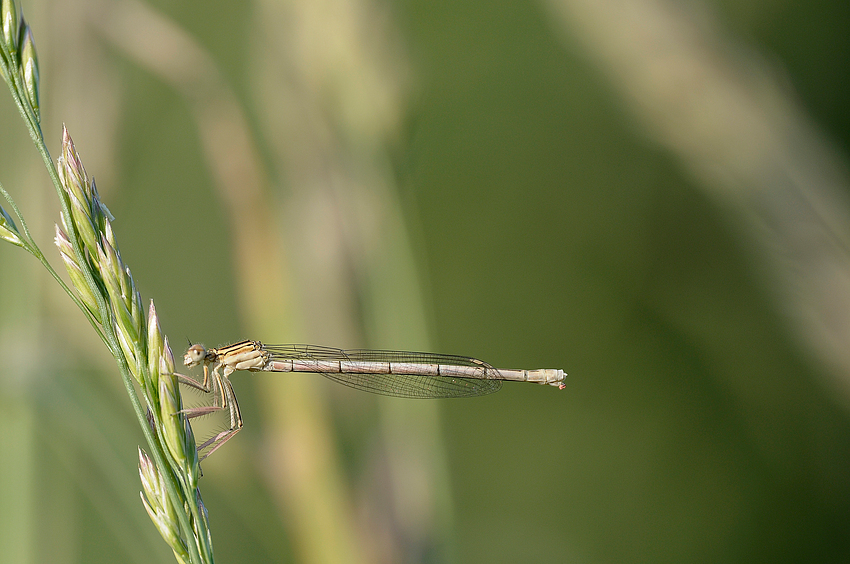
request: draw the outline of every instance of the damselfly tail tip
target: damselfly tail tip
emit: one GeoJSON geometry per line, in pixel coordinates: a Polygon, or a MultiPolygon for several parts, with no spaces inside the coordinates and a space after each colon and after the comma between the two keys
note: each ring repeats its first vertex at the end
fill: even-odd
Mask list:
{"type": "Polygon", "coordinates": [[[556,386],[561,390],[565,389],[566,387],[565,381],[568,375],[568,374],[562,371],[563,370],[558,370],[558,377],[556,381],[551,384],[556,386]]]}

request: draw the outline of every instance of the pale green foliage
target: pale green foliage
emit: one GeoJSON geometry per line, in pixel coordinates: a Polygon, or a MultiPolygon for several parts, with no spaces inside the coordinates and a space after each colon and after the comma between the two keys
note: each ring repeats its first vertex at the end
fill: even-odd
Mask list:
{"type": "Polygon", "coordinates": [[[13,0],[3,0],[0,9],[0,70],[40,152],[60,198],[62,227],[56,226],[54,241],[74,289],[67,286],[55,272],[28,232],[24,219],[10,195],[0,185],[0,191],[15,214],[21,229],[5,209],[0,208],[0,238],[25,249],[38,259],[75,302],[116,359],[130,399],[146,437],[152,457],[140,450],[140,474],[142,481],[142,501],[152,520],[181,563],[213,562],[213,556],[206,512],[198,488],[200,470],[196,447],[191,428],[183,413],[172,352],[161,330],[153,301],[146,312],[129,268],[122,259],[112,226],[113,216],[100,200],[94,180],[89,178],[67,129],[63,128],[62,153],[54,165],[48,154],[39,125],[39,72],[32,32],[16,10],[13,0]],[[134,381],[145,400],[146,409],[141,406],[134,381]]]}

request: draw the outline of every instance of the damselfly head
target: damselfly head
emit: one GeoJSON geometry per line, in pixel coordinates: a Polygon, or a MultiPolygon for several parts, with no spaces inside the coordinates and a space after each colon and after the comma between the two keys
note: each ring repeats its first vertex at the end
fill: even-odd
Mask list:
{"type": "Polygon", "coordinates": [[[184,366],[195,366],[201,363],[205,359],[207,352],[203,346],[199,344],[195,344],[190,346],[184,355],[184,366]]]}

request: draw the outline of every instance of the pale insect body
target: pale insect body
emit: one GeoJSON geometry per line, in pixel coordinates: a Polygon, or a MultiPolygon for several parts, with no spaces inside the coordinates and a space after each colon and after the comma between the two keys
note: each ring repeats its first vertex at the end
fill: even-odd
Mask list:
{"type": "Polygon", "coordinates": [[[202,458],[209,456],[243,427],[242,417],[229,377],[235,371],[261,371],[317,373],[350,387],[379,394],[407,398],[449,398],[485,395],[499,390],[503,380],[531,382],[556,386],[563,389],[566,375],[562,370],[552,369],[523,370],[497,369],[482,361],[472,358],[442,354],[359,349],[347,350],[309,345],[265,345],[258,341],[242,341],[225,347],[205,349],[201,344],[191,345],[184,355],[184,365],[191,367],[204,364],[204,379],[202,383],[182,375],[177,375],[181,382],[213,395],[213,405],[181,410],[189,418],[227,409],[231,420],[230,428],[215,435],[200,445],[197,450],[210,449],[202,458]]]}

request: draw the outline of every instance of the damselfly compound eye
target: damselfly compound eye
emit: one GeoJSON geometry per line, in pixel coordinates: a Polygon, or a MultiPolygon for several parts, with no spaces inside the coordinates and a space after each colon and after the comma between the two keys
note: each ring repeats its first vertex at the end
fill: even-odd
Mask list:
{"type": "Polygon", "coordinates": [[[184,365],[188,366],[192,366],[198,364],[203,360],[206,355],[206,351],[202,345],[195,344],[189,347],[184,356],[184,365]]]}

